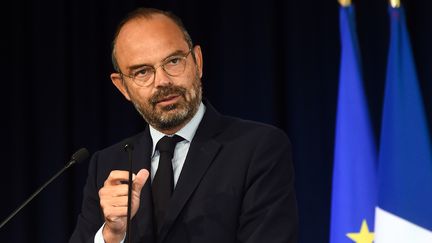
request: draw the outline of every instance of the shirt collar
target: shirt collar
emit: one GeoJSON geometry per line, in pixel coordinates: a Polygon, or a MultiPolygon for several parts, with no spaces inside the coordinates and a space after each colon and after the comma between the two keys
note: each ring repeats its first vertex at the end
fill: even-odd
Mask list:
{"type": "MultiPolygon", "coordinates": [[[[191,142],[202,119],[204,115],[205,111],[206,108],[202,102],[201,102],[199,107],[198,110],[190,121],[182,128],[177,132],[175,134],[180,136],[186,140],[187,142],[191,142]]],[[[151,126],[149,126],[151,138],[152,138],[153,145],[152,154],[154,154],[156,145],[159,140],[167,134],[165,134],[157,130],[151,126]]]]}

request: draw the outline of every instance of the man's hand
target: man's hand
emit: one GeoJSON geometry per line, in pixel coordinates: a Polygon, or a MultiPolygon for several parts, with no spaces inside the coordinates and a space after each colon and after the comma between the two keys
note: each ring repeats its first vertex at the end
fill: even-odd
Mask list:
{"type": "MultiPolygon", "coordinates": [[[[104,186],[99,190],[100,204],[102,208],[105,220],[105,225],[103,231],[103,237],[106,242],[119,242],[124,238],[126,230],[127,218],[128,185],[129,172],[127,171],[113,170],[104,183],[104,186]]],[[[133,174],[132,194],[131,197],[131,218],[135,215],[139,207],[141,190],[148,178],[149,174],[148,170],[142,168],[135,177],[133,174]]]]}

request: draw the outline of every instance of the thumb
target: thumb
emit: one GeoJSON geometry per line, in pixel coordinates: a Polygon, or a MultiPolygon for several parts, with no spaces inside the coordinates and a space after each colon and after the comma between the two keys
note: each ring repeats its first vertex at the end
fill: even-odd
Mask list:
{"type": "Polygon", "coordinates": [[[134,181],[133,182],[133,191],[134,191],[140,195],[141,191],[149,176],[149,174],[148,170],[144,169],[141,169],[135,177],[134,181]]]}

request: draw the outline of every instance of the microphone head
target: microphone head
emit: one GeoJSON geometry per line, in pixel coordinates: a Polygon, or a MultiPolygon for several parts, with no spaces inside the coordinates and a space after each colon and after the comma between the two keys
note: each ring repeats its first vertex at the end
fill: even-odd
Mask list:
{"type": "Polygon", "coordinates": [[[73,154],[71,158],[71,161],[76,161],[74,162],[80,163],[87,159],[89,156],[89,152],[86,148],[82,148],[80,149],[73,154]]]}
{"type": "Polygon", "coordinates": [[[131,152],[134,148],[133,144],[132,139],[128,139],[125,141],[124,150],[128,151],[130,150],[131,152]]]}

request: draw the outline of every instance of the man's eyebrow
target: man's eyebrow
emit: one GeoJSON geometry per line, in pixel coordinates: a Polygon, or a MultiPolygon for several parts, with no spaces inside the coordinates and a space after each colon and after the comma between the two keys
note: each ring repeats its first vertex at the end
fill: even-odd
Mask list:
{"type": "MultiPolygon", "coordinates": [[[[127,67],[127,70],[131,71],[135,70],[139,68],[146,67],[153,67],[153,65],[144,63],[140,64],[137,64],[127,67]]],[[[160,61],[161,63],[165,61],[169,58],[173,56],[185,54],[186,53],[182,50],[178,50],[174,51],[160,61]]]]}
{"type": "Polygon", "coordinates": [[[173,52],[169,55],[163,59],[162,58],[162,62],[173,56],[182,55],[183,55],[186,53],[182,50],[177,50],[173,52]]]}
{"type": "Polygon", "coordinates": [[[153,65],[147,64],[137,64],[127,67],[128,72],[129,71],[131,71],[144,67],[150,67],[153,65]]]}
{"type": "Polygon", "coordinates": [[[135,65],[130,66],[126,69],[129,71],[131,71],[144,67],[152,67],[152,65],[148,64],[137,64],[135,65]]]}

